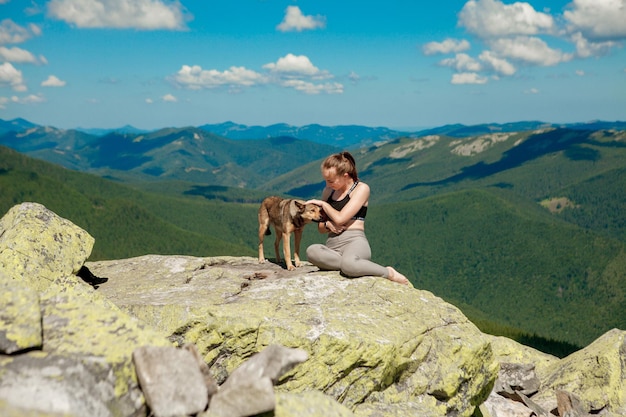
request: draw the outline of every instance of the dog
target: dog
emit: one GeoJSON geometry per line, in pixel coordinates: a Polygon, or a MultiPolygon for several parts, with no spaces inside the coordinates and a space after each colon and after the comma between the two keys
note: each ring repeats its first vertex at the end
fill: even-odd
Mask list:
{"type": "Polygon", "coordinates": [[[281,262],[281,257],[279,251],[279,246],[281,239],[283,242],[283,252],[287,269],[291,271],[301,266],[299,254],[300,244],[304,226],[309,223],[322,221],[323,217],[322,209],[318,206],[314,204],[306,204],[303,200],[290,199],[286,199],[276,196],[270,196],[263,200],[258,212],[259,228],[258,234],[259,240],[259,263],[264,263],[265,259],[263,245],[264,237],[271,234],[270,225],[274,226],[276,237],[274,245],[277,262],[281,262]],[[294,250],[295,268],[292,262],[290,248],[290,236],[292,232],[295,237],[295,246],[294,250]]]}

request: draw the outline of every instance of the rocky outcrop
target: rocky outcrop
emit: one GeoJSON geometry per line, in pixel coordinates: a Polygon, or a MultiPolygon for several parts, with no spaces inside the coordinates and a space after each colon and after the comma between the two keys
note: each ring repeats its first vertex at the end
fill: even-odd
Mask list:
{"type": "Polygon", "coordinates": [[[272,264],[259,265],[255,258],[223,257],[204,258],[149,255],[131,259],[85,263],[94,240],[84,231],[37,204],[27,203],[15,207],[0,220],[0,415],[15,416],[123,416],[196,414],[206,417],[273,410],[275,417],[308,416],[470,416],[478,406],[484,416],[523,416],[574,413],[591,413],[612,416],[626,415],[626,331],[612,330],[588,347],[561,360],[502,338],[482,334],[458,309],[426,291],[405,287],[374,276],[348,280],[335,272],[321,272],[309,264],[292,272],[272,264]],[[184,364],[189,371],[162,368],[163,363],[184,364]],[[154,384],[164,378],[166,385],[154,384]]]}

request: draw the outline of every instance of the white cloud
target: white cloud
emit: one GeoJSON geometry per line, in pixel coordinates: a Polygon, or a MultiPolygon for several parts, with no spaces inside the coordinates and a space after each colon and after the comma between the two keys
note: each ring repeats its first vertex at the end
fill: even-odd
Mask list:
{"type": "Polygon", "coordinates": [[[623,0],[573,0],[570,6],[571,10],[566,10],[563,15],[565,19],[569,22],[569,28],[570,32],[581,32],[588,40],[597,41],[626,39],[626,2],[623,0]]]}
{"type": "Polygon", "coordinates": [[[458,73],[453,75],[451,82],[453,84],[487,84],[487,78],[480,75],[476,73],[458,73]]]}
{"type": "Polygon", "coordinates": [[[318,81],[334,78],[332,74],[315,66],[308,57],[301,55],[288,54],[274,62],[263,65],[263,69],[267,70],[267,73],[262,73],[242,67],[232,67],[226,71],[210,70],[204,70],[199,66],[191,66],[185,65],[174,75],[169,78],[174,84],[180,87],[195,90],[223,87],[229,87],[231,92],[240,92],[242,87],[248,87],[271,84],[294,89],[309,94],[317,94],[323,92],[331,94],[343,93],[343,84],[330,82],[322,83],[318,81]]]}
{"type": "Polygon", "coordinates": [[[585,71],[583,70],[576,70],[575,73],[576,75],[581,77],[586,75],[585,71]]]}
{"type": "Polygon", "coordinates": [[[264,65],[263,67],[273,73],[285,77],[311,77],[317,79],[331,78],[331,75],[326,71],[322,71],[313,65],[309,58],[303,55],[296,56],[296,55],[290,53],[285,56],[278,59],[277,63],[269,63],[264,65]]]}
{"type": "Polygon", "coordinates": [[[502,38],[491,40],[489,44],[494,52],[501,56],[522,62],[528,64],[543,66],[552,66],[562,62],[570,61],[574,55],[564,53],[561,51],[550,48],[545,41],[536,37],[519,36],[514,38],[502,38]]]}
{"type": "Polygon", "coordinates": [[[132,28],[142,30],[155,30],[164,29],[171,30],[184,29],[186,18],[182,4],[178,1],[144,0],[51,0],[47,6],[50,16],[74,25],[80,28],[112,28],[123,29],[132,28]]]}
{"type": "Polygon", "coordinates": [[[12,44],[21,43],[26,41],[34,36],[38,36],[41,34],[41,30],[36,24],[31,24],[26,28],[17,24],[10,19],[4,19],[0,24],[0,44],[12,44]]]}
{"type": "Polygon", "coordinates": [[[15,91],[26,91],[27,89],[24,83],[22,72],[17,69],[9,62],[4,62],[6,63],[0,64],[0,86],[7,85],[11,87],[15,91]]]}
{"type": "Polygon", "coordinates": [[[147,104],[153,104],[153,100],[150,98],[146,98],[145,101],[147,104]]]}
{"type": "Polygon", "coordinates": [[[16,47],[8,48],[0,45],[0,60],[5,61],[17,63],[27,63],[36,64],[40,61],[30,52],[26,50],[16,47]]]}
{"type": "Polygon", "coordinates": [[[46,80],[41,83],[42,88],[43,87],[62,87],[66,85],[66,81],[62,81],[57,77],[53,75],[50,75],[46,80]]]}
{"type": "Polygon", "coordinates": [[[298,6],[288,6],[283,20],[277,27],[278,30],[283,32],[294,31],[300,32],[304,30],[311,30],[325,27],[325,19],[320,16],[304,16],[298,6]]]}
{"type": "Polygon", "coordinates": [[[283,80],[282,85],[286,87],[292,88],[303,93],[312,95],[315,94],[325,93],[330,94],[339,94],[343,93],[343,85],[339,83],[329,83],[317,84],[310,82],[302,80],[293,79],[283,80]]]}
{"type": "Polygon", "coordinates": [[[458,53],[454,58],[450,58],[444,59],[440,61],[440,65],[450,67],[454,69],[458,72],[478,72],[482,70],[481,64],[473,58],[468,55],[463,53],[458,53]]]}
{"type": "Polygon", "coordinates": [[[441,42],[429,42],[423,46],[422,50],[425,55],[444,54],[450,53],[454,52],[455,53],[466,51],[470,48],[470,43],[466,40],[458,40],[449,38],[441,42]]]}
{"type": "Polygon", "coordinates": [[[44,97],[41,95],[36,95],[32,94],[27,96],[22,97],[14,96],[11,97],[11,101],[18,104],[34,104],[41,103],[46,101],[44,97]]]}
{"type": "Polygon", "coordinates": [[[258,84],[262,84],[266,82],[266,77],[261,74],[243,67],[233,67],[222,72],[215,70],[204,70],[199,66],[195,65],[193,66],[183,65],[181,69],[173,76],[173,80],[177,85],[194,90],[215,88],[222,86],[252,86],[258,84]]]}
{"type": "Polygon", "coordinates": [[[531,88],[529,89],[524,91],[524,94],[539,94],[539,90],[536,88],[531,88]]]}
{"type": "Polygon", "coordinates": [[[161,99],[165,102],[177,102],[178,100],[176,97],[171,94],[167,94],[163,96],[162,97],[161,99]]]}
{"type": "Polygon", "coordinates": [[[574,43],[576,47],[576,53],[578,57],[582,58],[586,58],[594,56],[596,57],[601,56],[608,54],[610,50],[614,47],[618,45],[617,42],[611,41],[606,41],[596,42],[590,41],[586,38],[585,38],[581,32],[578,32],[572,35],[571,39],[574,43]]]}
{"type": "Polygon", "coordinates": [[[481,38],[489,38],[503,36],[528,35],[534,35],[542,33],[550,33],[554,31],[555,27],[554,19],[548,14],[538,12],[527,2],[516,2],[507,6],[498,0],[469,0],[459,14],[459,24],[475,35],[481,38]]]}
{"type": "Polygon", "coordinates": [[[484,51],[480,54],[479,59],[485,63],[487,67],[499,74],[509,76],[515,74],[516,70],[515,66],[509,62],[507,60],[497,56],[494,52],[490,51],[484,51]]]}
{"type": "Polygon", "coordinates": [[[6,104],[10,102],[9,98],[0,96],[0,109],[6,109],[6,104]]]}

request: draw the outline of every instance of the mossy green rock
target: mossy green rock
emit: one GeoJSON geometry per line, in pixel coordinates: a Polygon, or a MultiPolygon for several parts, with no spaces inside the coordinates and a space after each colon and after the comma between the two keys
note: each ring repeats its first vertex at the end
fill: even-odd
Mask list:
{"type": "Polygon", "coordinates": [[[596,413],[607,410],[622,416],[626,415],[626,331],[613,329],[600,337],[588,346],[549,366],[546,375],[540,378],[542,387],[539,394],[532,399],[547,410],[551,410],[557,404],[554,395],[557,390],[563,390],[574,394],[580,399],[583,409],[596,413]]]}
{"type": "Polygon", "coordinates": [[[25,203],[11,209],[0,221],[0,345],[8,355],[0,354],[0,415],[31,415],[44,415],[52,409],[58,415],[124,416],[133,415],[145,405],[139,388],[132,360],[132,350],[143,345],[172,346],[166,334],[148,326],[119,308],[74,274],[83,266],[92,249],[93,238],[80,228],[38,204],[25,203]]]}
{"type": "Polygon", "coordinates": [[[297,366],[280,380],[276,392],[293,393],[318,390],[335,399],[358,416],[400,415],[414,404],[436,416],[452,415],[469,416],[488,395],[497,374],[497,365],[488,339],[456,308],[430,293],[394,283],[379,277],[345,278],[334,272],[321,272],[309,265],[292,272],[272,264],[259,265],[256,259],[244,257],[203,258],[149,255],[125,260],[93,262],[85,264],[95,276],[109,278],[98,290],[118,306],[147,323],[171,335],[171,339],[179,343],[195,343],[220,385],[232,371],[253,354],[272,344],[304,349],[309,353],[309,360],[297,366]]]}
{"type": "Polygon", "coordinates": [[[38,293],[23,281],[11,278],[2,270],[0,270],[0,353],[9,354],[29,349],[39,348],[42,344],[42,335],[41,316],[38,293]]]}
{"type": "Polygon", "coordinates": [[[67,220],[57,215],[40,204],[34,203],[23,203],[12,208],[0,219],[0,268],[13,278],[27,280],[34,289],[44,290],[50,282],[77,273],[91,253],[95,239],[85,231],[67,220]]]}

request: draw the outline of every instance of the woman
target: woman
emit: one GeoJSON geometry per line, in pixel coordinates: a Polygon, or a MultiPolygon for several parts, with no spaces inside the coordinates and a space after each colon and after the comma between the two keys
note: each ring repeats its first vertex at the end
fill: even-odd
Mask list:
{"type": "Polygon", "coordinates": [[[325,245],[321,244],[313,244],[307,248],[307,260],[322,270],[339,270],[348,277],[373,276],[381,276],[398,283],[408,285],[410,280],[390,266],[384,267],[371,261],[371,249],[364,231],[365,220],[370,192],[369,185],[358,180],[355,160],[350,153],[345,151],[340,153],[331,155],[324,160],[321,166],[322,175],[326,182],[326,187],[323,192],[321,200],[310,200],[306,202],[321,206],[327,217],[327,221],[318,223],[318,231],[329,234],[325,245]]]}

